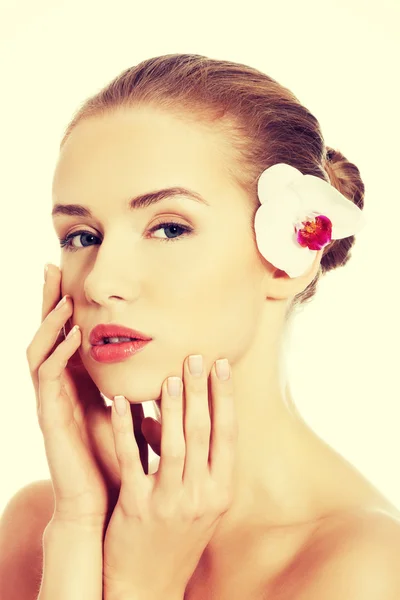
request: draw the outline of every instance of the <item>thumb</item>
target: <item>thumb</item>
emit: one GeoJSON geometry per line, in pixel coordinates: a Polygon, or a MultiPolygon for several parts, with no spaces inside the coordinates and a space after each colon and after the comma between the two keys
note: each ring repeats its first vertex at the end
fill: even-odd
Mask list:
{"type": "Polygon", "coordinates": [[[151,417],[145,417],[142,421],[141,428],[143,435],[150,446],[155,453],[159,456],[161,456],[161,423],[151,417]]]}

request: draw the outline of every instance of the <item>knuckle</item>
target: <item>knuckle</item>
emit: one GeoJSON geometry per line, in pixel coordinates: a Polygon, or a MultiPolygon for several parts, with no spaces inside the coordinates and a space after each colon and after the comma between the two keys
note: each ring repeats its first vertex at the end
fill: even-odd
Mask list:
{"type": "Polygon", "coordinates": [[[224,489],[218,491],[218,493],[213,494],[213,510],[218,514],[223,514],[227,512],[231,508],[233,499],[233,495],[231,489],[224,489]]]}
{"type": "Polygon", "coordinates": [[[162,405],[162,414],[167,418],[174,417],[176,411],[180,411],[182,410],[182,406],[181,402],[177,401],[177,399],[172,399],[166,398],[168,399],[164,399],[164,401],[162,405]]]}
{"type": "Polygon", "coordinates": [[[153,508],[154,514],[157,520],[165,521],[171,519],[175,515],[176,511],[176,505],[169,501],[164,500],[161,502],[156,502],[153,508]]]}
{"type": "Polygon", "coordinates": [[[113,421],[113,428],[117,436],[118,434],[120,447],[122,448],[121,444],[125,444],[127,439],[129,443],[132,433],[132,427],[130,424],[129,428],[126,423],[122,419],[118,419],[113,421]]]}
{"type": "Polygon", "coordinates": [[[47,433],[48,432],[52,430],[52,422],[48,415],[44,413],[42,408],[41,405],[38,409],[37,414],[38,423],[41,430],[42,434],[46,435],[47,433]]]}
{"type": "MultiPolygon", "coordinates": [[[[225,385],[225,387],[223,387],[217,388],[217,391],[218,395],[225,404],[226,406],[226,410],[227,414],[232,415],[233,415],[235,410],[234,397],[233,391],[231,389],[227,390],[225,385]]],[[[222,381],[221,384],[222,384],[226,383],[222,381]]]]}
{"type": "Polygon", "coordinates": [[[204,444],[209,444],[210,435],[211,429],[210,423],[192,422],[187,424],[186,430],[189,437],[199,443],[204,444]]]}
{"type": "Polygon", "coordinates": [[[230,508],[232,503],[230,498],[224,496],[224,497],[220,498],[218,502],[217,501],[215,509],[218,515],[227,513],[230,508]]]}
{"type": "Polygon", "coordinates": [[[192,394],[197,396],[201,396],[207,393],[207,381],[202,378],[197,378],[191,377],[186,383],[185,381],[185,386],[188,391],[192,394]]]}
{"type": "Polygon", "coordinates": [[[221,426],[220,428],[221,434],[224,438],[226,442],[230,443],[234,443],[237,441],[238,435],[238,426],[235,420],[231,420],[233,421],[228,421],[222,425],[221,426]]]}
{"type": "Polygon", "coordinates": [[[237,442],[237,435],[231,430],[225,430],[227,431],[223,432],[224,441],[226,444],[233,445],[237,442]]]}
{"type": "Polygon", "coordinates": [[[185,449],[179,447],[175,445],[165,445],[162,449],[162,455],[167,457],[169,461],[175,461],[180,462],[184,460],[185,458],[185,449]]]}
{"type": "Polygon", "coordinates": [[[181,515],[181,520],[188,522],[192,522],[197,520],[201,518],[203,515],[201,510],[196,510],[194,506],[192,505],[184,505],[181,510],[180,516],[181,515]]]}
{"type": "Polygon", "coordinates": [[[125,448],[119,448],[116,452],[117,457],[120,463],[128,467],[132,467],[135,463],[135,458],[132,452],[125,448]]]}
{"type": "Polygon", "coordinates": [[[37,353],[31,343],[26,350],[26,356],[30,373],[32,375],[35,373],[38,368],[38,358],[36,355],[37,353]]]}
{"type": "Polygon", "coordinates": [[[190,506],[186,506],[185,512],[185,516],[186,520],[197,521],[202,519],[206,516],[209,511],[206,510],[204,504],[202,503],[194,503],[190,506]]]}
{"type": "Polygon", "coordinates": [[[51,372],[51,363],[49,359],[45,361],[39,366],[39,367],[37,371],[39,380],[40,381],[45,379],[48,378],[51,372]]]}
{"type": "Polygon", "coordinates": [[[39,367],[37,371],[38,377],[40,381],[46,377],[46,367],[47,361],[44,361],[39,367]]]}
{"type": "Polygon", "coordinates": [[[206,495],[202,489],[199,489],[197,485],[195,485],[189,488],[187,496],[187,500],[184,504],[182,511],[186,519],[197,520],[202,519],[210,513],[210,509],[208,507],[208,503],[206,499],[206,495]]]}

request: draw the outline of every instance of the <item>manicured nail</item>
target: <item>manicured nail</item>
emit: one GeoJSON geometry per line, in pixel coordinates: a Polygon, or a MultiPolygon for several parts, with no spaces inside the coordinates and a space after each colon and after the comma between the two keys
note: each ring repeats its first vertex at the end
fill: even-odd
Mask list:
{"type": "Polygon", "coordinates": [[[54,310],[57,310],[62,307],[65,303],[68,297],[68,295],[65,295],[59,302],[56,306],[54,310]]]}
{"type": "Polygon", "coordinates": [[[44,269],[44,282],[46,282],[48,270],[50,263],[46,263],[44,269]]]}
{"type": "Polygon", "coordinates": [[[230,375],[230,369],[228,361],[228,359],[224,358],[226,359],[220,359],[216,361],[216,367],[217,377],[221,380],[225,380],[229,379],[230,375]]]}
{"type": "Polygon", "coordinates": [[[127,402],[124,396],[122,395],[118,395],[114,397],[114,403],[115,409],[118,415],[122,417],[126,414],[127,408],[127,402]]]}
{"type": "Polygon", "coordinates": [[[174,396],[179,396],[181,388],[181,379],[178,377],[169,377],[167,381],[167,386],[169,395],[174,396]]]}
{"type": "Polygon", "coordinates": [[[196,376],[200,376],[202,374],[203,368],[203,360],[202,355],[190,355],[189,358],[189,369],[191,374],[196,376]]]}
{"type": "Polygon", "coordinates": [[[79,327],[79,325],[75,325],[70,331],[66,337],[65,339],[69,339],[71,337],[78,331],[79,327]]]}

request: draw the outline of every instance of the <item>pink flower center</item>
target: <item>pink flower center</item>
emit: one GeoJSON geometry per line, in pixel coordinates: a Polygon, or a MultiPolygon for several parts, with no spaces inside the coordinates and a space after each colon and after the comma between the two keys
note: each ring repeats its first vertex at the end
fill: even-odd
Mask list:
{"type": "Polygon", "coordinates": [[[297,236],[297,242],[303,247],[307,247],[311,250],[319,250],[331,242],[332,224],[329,218],[323,215],[319,215],[314,218],[311,216],[311,220],[307,220],[295,225],[295,232],[297,236]]]}

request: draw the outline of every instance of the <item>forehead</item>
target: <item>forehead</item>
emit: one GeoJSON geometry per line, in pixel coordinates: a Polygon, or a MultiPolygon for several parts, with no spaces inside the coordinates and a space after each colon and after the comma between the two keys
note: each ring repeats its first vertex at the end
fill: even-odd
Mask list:
{"type": "Polygon", "coordinates": [[[140,192],[168,185],[187,185],[202,193],[214,193],[221,187],[233,185],[224,166],[231,158],[229,144],[225,136],[200,123],[195,123],[178,118],[167,112],[147,107],[121,110],[98,117],[94,117],[80,122],[72,132],[62,148],[53,178],[53,201],[61,201],[60,195],[67,194],[69,201],[77,201],[91,189],[95,195],[100,190],[104,193],[131,194],[135,191],[140,192]]]}

